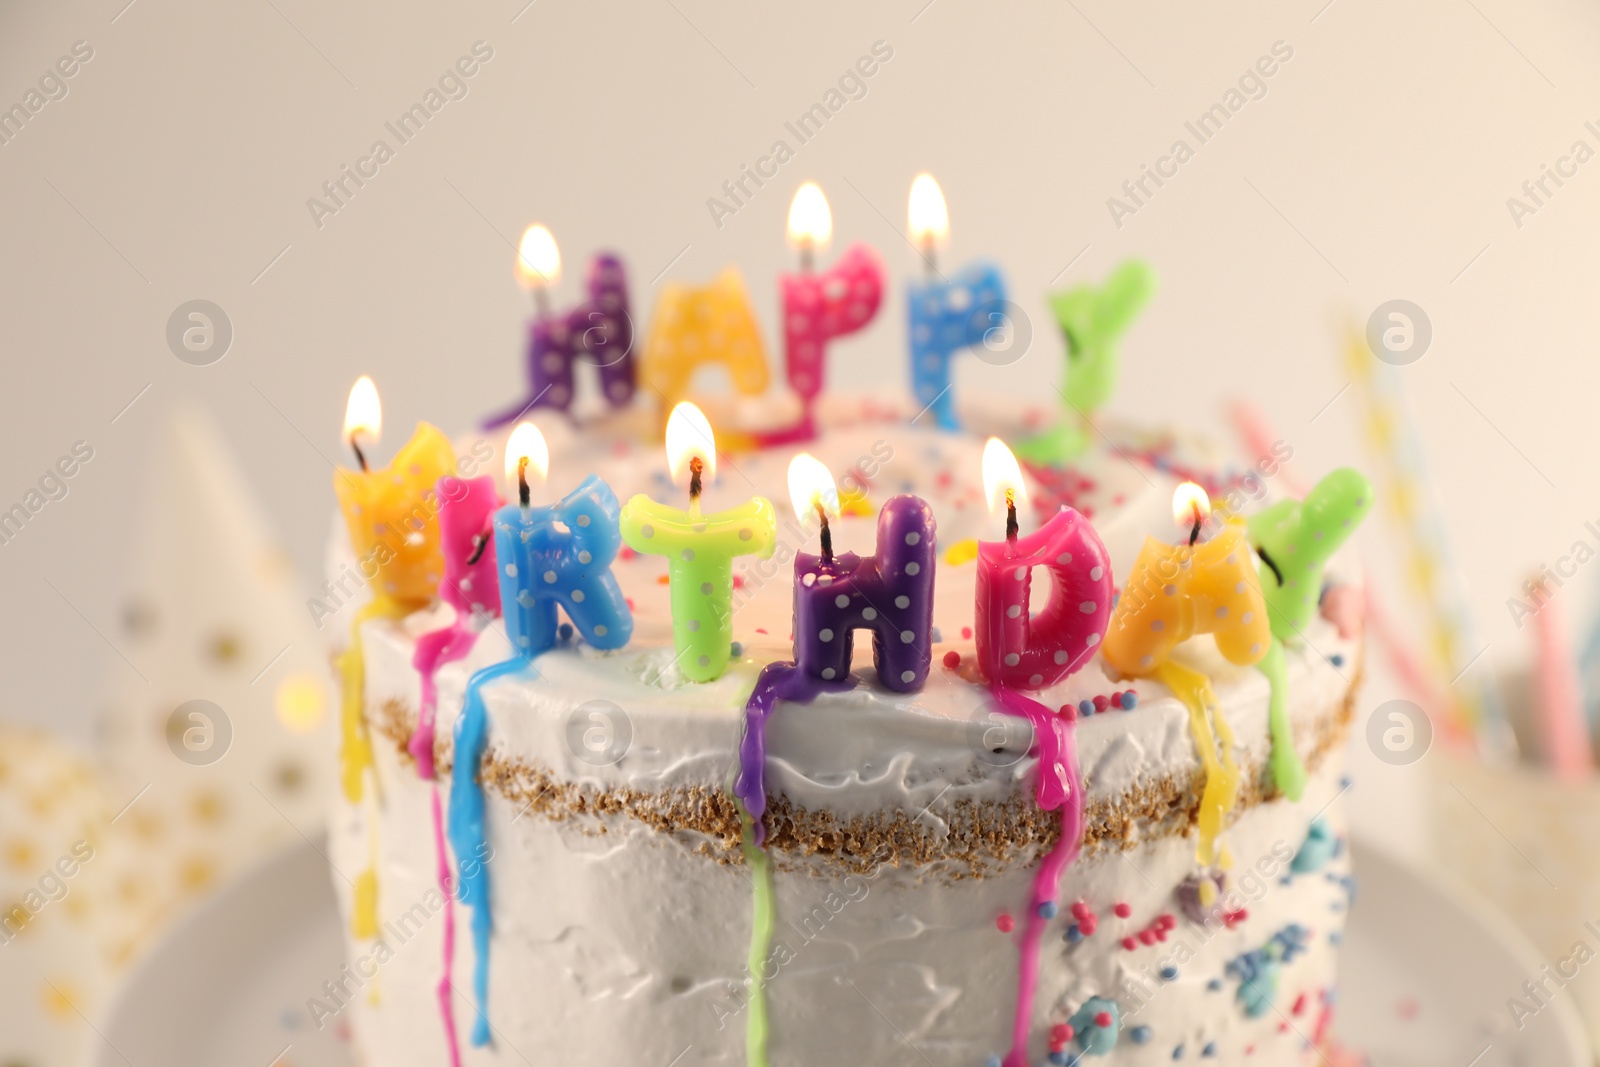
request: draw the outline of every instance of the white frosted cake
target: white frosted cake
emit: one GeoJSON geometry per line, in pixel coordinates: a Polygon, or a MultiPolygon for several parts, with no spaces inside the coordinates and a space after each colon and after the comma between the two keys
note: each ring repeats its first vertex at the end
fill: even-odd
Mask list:
{"type": "MultiPolygon", "coordinates": [[[[1183,643],[1173,659],[1211,677],[1222,746],[1243,776],[1212,862],[1203,863],[1197,823],[1207,779],[1190,710],[1155,678],[1117,678],[1102,656],[1032,697],[1063,715],[1085,787],[1081,848],[1050,902],[1033,905],[1040,865],[1057,850],[1064,820],[1037,804],[1041,759],[1028,722],[996,714],[974,648],[975,538],[999,539],[979,478],[984,437],[1019,431],[1028,416],[967,411],[968,431],[943,433],[887,402],[835,399],[823,407],[820,437],[802,446],[869,502],[831,525],[838,551],[873,552],[877,507],[896,493],[920,495],[938,517],[931,674],[919,692],[890,691],[857,641],[854,689],[776,705],[766,732],[764,844],[756,848],[733,796],[748,699],[764,664],[792,659],[793,554],[816,551],[814,529],[780,521],[772,560],[736,559],[732,665],[716,681],[691,683],[676,668],[665,559],[624,550],[611,568],[632,610],[633,634],[622,648],[601,652],[568,630],[528,675],[485,685],[486,738],[480,763],[489,925],[486,983],[474,989],[473,914],[440,894],[442,810],[452,810],[453,733],[470,675],[513,655],[503,624],[485,619],[469,654],[438,669],[432,782],[413,755],[423,683],[413,663],[418,636],[450,626],[456,612],[445,604],[363,623],[364,719],[373,743],[375,789],[338,809],[331,845],[336,884],[354,921],[364,869],[376,870],[377,929],[351,939],[349,980],[326,989],[313,1015],[349,1017],[363,1063],[396,1067],[465,1063],[733,1065],[1076,1063],[1080,1056],[1128,1066],[1198,1060],[1314,1063],[1335,1003],[1335,962],[1351,883],[1343,841],[1343,746],[1361,665],[1359,613],[1313,612],[1286,656],[1288,725],[1307,779],[1300,800],[1287,799],[1272,770],[1268,677],[1224,658],[1208,633],[1183,643]],[[448,922],[454,939],[449,982],[440,996],[448,922]],[[758,930],[767,878],[773,928],[758,930]]],[[[1174,487],[1189,477],[1224,493],[1248,470],[1174,435],[1109,427],[1097,447],[1063,470],[1028,471],[1032,506],[1024,530],[1069,504],[1094,524],[1120,588],[1147,538],[1182,541],[1172,517],[1174,487]]],[[[595,472],[625,501],[636,492],[673,498],[652,411],[572,428],[540,418],[551,441],[549,500],[595,472]]],[[[708,511],[764,494],[786,515],[788,448],[729,454],[704,494],[708,511]]],[[[460,442],[456,453],[498,473],[504,436],[460,442]]],[[[333,573],[352,564],[342,546],[333,573]]]]}

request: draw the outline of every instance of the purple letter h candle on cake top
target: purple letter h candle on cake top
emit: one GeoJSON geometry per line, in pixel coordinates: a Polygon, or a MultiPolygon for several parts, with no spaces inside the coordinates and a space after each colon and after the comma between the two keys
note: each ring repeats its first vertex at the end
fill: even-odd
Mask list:
{"type": "Polygon", "coordinates": [[[935,549],[935,523],[930,505],[916,496],[902,495],[891,499],[878,514],[877,555],[862,558],[851,552],[834,557],[826,544],[822,555],[799,553],[796,559],[794,597],[794,644],[797,663],[809,676],[827,681],[842,678],[850,671],[854,631],[865,628],[874,632],[874,666],[883,685],[894,692],[910,692],[923,686],[930,668],[935,549]]]}
{"type": "Polygon", "coordinates": [[[933,599],[937,534],[932,509],[921,499],[907,494],[891,499],[879,513],[876,555],[862,558],[851,552],[834,556],[828,515],[838,515],[838,494],[829,471],[818,460],[802,452],[790,462],[789,486],[796,513],[804,524],[814,513],[820,520],[821,554],[797,554],[794,583],[794,663],[774,663],[765,667],[746,706],[746,729],[741,744],[741,769],[734,791],[750,816],[757,845],[765,840],[765,723],[779,700],[810,701],[825,690],[848,688],[855,629],[867,628],[874,632],[874,664],[882,685],[895,692],[910,692],[923,687],[931,666],[933,599]]]}
{"type": "Polygon", "coordinates": [[[560,275],[560,259],[553,240],[542,226],[533,226],[525,233],[516,264],[518,280],[535,294],[537,312],[530,326],[528,356],[529,396],[515,406],[489,420],[490,429],[511,422],[540,406],[567,411],[575,398],[575,364],[584,360],[597,368],[602,395],[608,404],[618,408],[631,402],[637,383],[625,272],[621,260],[615,255],[600,252],[591,261],[586,282],[586,300],[561,313],[550,312],[546,290],[560,275]]]}

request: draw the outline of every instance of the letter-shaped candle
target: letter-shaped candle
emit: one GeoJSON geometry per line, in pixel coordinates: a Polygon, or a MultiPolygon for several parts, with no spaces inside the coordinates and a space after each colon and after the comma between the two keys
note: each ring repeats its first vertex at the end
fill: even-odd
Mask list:
{"type": "Polygon", "coordinates": [[[1287,708],[1288,673],[1283,649],[1303,644],[1303,632],[1318,610],[1326,565],[1334,553],[1342,546],[1371,508],[1374,493],[1366,476],[1351,468],[1340,468],[1322,479],[1301,501],[1285,500],[1272,504],[1248,520],[1248,529],[1265,569],[1261,581],[1272,639],[1270,649],[1256,666],[1268,677],[1271,688],[1269,723],[1272,736],[1272,768],[1277,786],[1291,801],[1301,799],[1307,775],[1294,744],[1287,708]]]}
{"type": "MultiPolygon", "coordinates": [[[[869,629],[874,635],[874,666],[883,685],[894,692],[911,692],[923,686],[931,665],[933,601],[936,553],[935,522],[931,507],[917,496],[900,495],[887,502],[878,516],[876,554],[865,558],[850,552],[835,556],[824,517],[822,554],[799,553],[796,557],[794,591],[794,640],[797,665],[809,676],[826,681],[844,678],[850,672],[854,630],[869,629]]],[[[825,517],[827,506],[820,503],[825,496],[837,503],[837,493],[825,466],[803,453],[790,464],[791,495],[803,521],[813,507],[825,517]]]]}
{"type": "Polygon", "coordinates": [[[696,288],[678,284],[666,285],[660,295],[641,359],[640,372],[645,383],[662,397],[664,411],[686,398],[695,372],[706,363],[721,363],[726,369],[736,391],[744,395],[759,395],[768,389],[769,376],[760,334],[739,270],[728,267],[707,286],[696,288]]]}
{"type": "MultiPolygon", "coordinates": [[[[592,474],[554,506],[532,507],[525,492],[520,503],[503,507],[493,516],[496,562],[503,578],[502,610],[509,639],[520,654],[531,657],[554,646],[558,635],[558,606],[565,612],[586,642],[598,649],[620,649],[630,639],[634,622],[610,565],[621,546],[618,501],[608,484],[592,474]]],[[[508,462],[523,460],[541,476],[549,456],[542,437],[530,422],[519,426],[507,446],[508,462]]]]}
{"type": "Polygon", "coordinates": [[[450,858],[446,843],[440,789],[435,777],[434,748],[437,701],[436,672],[441,665],[463,659],[472,649],[483,627],[501,611],[489,530],[490,517],[501,501],[491,476],[464,480],[451,474],[438,481],[440,539],[444,562],[444,576],[439,586],[440,598],[455,609],[456,617],[449,626],[419,636],[412,661],[420,680],[418,723],[408,744],[421,778],[429,780],[431,812],[436,846],[436,877],[445,899],[443,938],[443,972],[437,987],[438,1002],[452,1067],[461,1065],[454,1008],[456,995],[452,981],[455,927],[450,858]]]}
{"type": "Polygon", "coordinates": [[[1008,326],[1007,293],[998,268],[988,263],[974,263],[948,279],[939,275],[934,265],[935,249],[948,238],[949,220],[944,196],[931,176],[922,173],[913,183],[909,205],[910,239],[921,248],[927,270],[925,278],[908,282],[907,298],[911,352],[912,386],[917,403],[931,411],[940,430],[959,430],[952,390],[952,358],[963,350],[982,346],[1008,326]]]}
{"type": "Polygon", "coordinates": [[[454,725],[454,761],[449,801],[448,836],[458,864],[460,900],[471,909],[475,960],[473,985],[478,1009],[470,1040],[476,1047],[488,1044],[491,1035],[487,1018],[489,937],[492,929],[489,861],[494,857],[487,838],[485,793],[478,774],[490,722],[482,690],[495,680],[514,675],[532,676],[534,657],[555,645],[557,605],[564,609],[587,642],[600,649],[624,646],[632,632],[632,617],[609,566],[620,546],[616,527],[618,507],[615,495],[603,481],[591,475],[561,502],[550,506],[532,507],[529,477],[541,482],[548,467],[548,448],[537,427],[525,422],[514,429],[506,446],[508,480],[516,483],[518,500],[494,513],[494,556],[499,575],[499,594],[513,656],[476,672],[468,681],[461,712],[454,725]]]}
{"type": "Polygon", "coordinates": [[[1003,500],[1008,516],[1007,540],[980,543],[976,580],[975,641],[980,670],[990,681],[1010,688],[1036,690],[1051,685],[1078,670],[1093,655],[1111,615],[1112,577],[1107,551],[1091,524],[1072,508],[1063,506],[1042,528],[1018,538],[1015,518],[1017,507],[1025,503],[1021,473],[1013,456],[999,440],[991,438],[984,450],[984,474],[991,510],[998,510],[1003,500]],[[1029,616],[1032,568],[1044,567],[1051,581],[1049,600],[1039,614],[1029,616]]]}
{"type": "Polygon", "coordinates": [[[674,639],[678,667],[691,681],[709,682],[723,675],[731,656],[732,624],[732,559],[750,553],[764,559],[771,555],[776,545],[776,517],[770,501],[758,496],[739,506],[710,515],[702,514],[699,500],[703,483],[714,475],[716,451],[714,437],[705,416],[691,403],[683,402],[675,406],[666,426],[668,461],[675,480],[688,474],[690,503],[688,511],[670,508],[640,493],[629,500],[620,513],[621,537],[635,551],[667,557],[674,639]]]}
{"type": "Polygon", "coordinates": [[[1106,550],[1090,523],[1070,507],[1063,507],[1042,529],[1019,539],[1018,507],[1026,503],[1025,485],[1014,456],[1000,440],[991,438],[983,451],[983,481],[991,513],[1006,514],[1006,541],[979,543],[975,625],[978,661],[1000,711],[1029,720],[1040,755],[1036,797],[1042,810],[1061,810],[1062,836],[1042,860],[1032,879],[1025,927],[1019,932],[1018,989],[1013,1015],[1012,1047],[1004,1062],[1007,1067],[1028,1067],[1028,1041],[1037,991],[1041,941],[1047,924],[1047,905],[1056,906],[1061,878],[1081,849],[1085,798],[1072,721],[1022,693],[1053,684],[1084,665],[1100,642],[1110,614],[1112,579],[1106,550]],[[1050,600],[1038,616],[1029,616],[1030,574],[1034,566],[1046,567],[1051,581],[1050,600]]]}
{"type": "Polygon", "coordinates": [[[1124,676],[1156,677],[1190,708],[1192,733],[1207,777],[1199,812],[1198,862],[1209,865],[1217,860],[1216,839],[1237,797],[1239,774],[1233,758],[1233,736],[1205,676],[1168,659],[1178,644],[1198,634],[1211,633],[1225,659],[1240,665],[1253,665],[1266,655],[1271,635],[1256,569],[1243,521],[1231,521],[1210,541],[1197,545],[1199,531],[1209,513],[1209,502],[1200,486],[1184,482],[1174,494],[1174,515],[1181,524],[1192,526],[1189,541],[1173,546],[1148,537],[1127,579],[1102,647],[1107,665],[1124,676]]]}
{"type": "MultiPolygon", "coordinates": [[[[381,435],[381,407],[372,380],[364,375],[351,390],[343,434],[357,456],[361,470],[338,469],[333,483],[359,565],[368,578],[374,596],[352,619],[349,644],[337,659],[342,691],[341,728],[341,780],[345,799],[354,805],[362,802],[364,776],[373,764],[372,742],[365,717],[364,660],[360,626],[371,618],[400,618],[430,604],[443,568],[434,510],[437,506],[434,487],[439,478],[453,471],[455,462],[450,442],[439,429],[422,422],[387,469],[371,470],[360,447],[363,438],[374,444],[381,435]]],[[[351,918],[353,935],[364,939],[378,936],[376,866],[372,865],[357,875],[351,918]]],[[[376,855],[376,812],[368,818],[369,847],[376,855]]]]}
{"type": "Polygon", "coordinates": [[[1066,373],[1063,392],[1066,409],[1062,423],[1053,430],[1019,445],[1018,453],[1031,460],[1058,466],[1080,455],[1092,437],[1086,421],[1109,400],[1116,387],[1120,361],[1118,348],[1121,338],[1154,293],[1157,280],[1152,269],[1140,260],[1128,260],[1117,267],[1100,287],[1084,284],[1050,295],[1048,303],[1066,341],[1066,373]]]}
{"type": "Polygon", "coordinates": [[[538,311],[529,328],[528,367],[529,397],[485,423],[490,429],[514,421],[537,407],[569,410],[575,396],[575,365],[581,361],[596,366],[603,398],[612,408],[628,405],[636,390],[636,369],[625,270],[621,259],[612,253],[598,253],[591,259],[585,284],[586,299],[563,312],[550,313],[544,291],[559,275],[559,254],[546,229],[536,226],[525,232],[517,263],[517,277],[536,296],[538,311]]]}

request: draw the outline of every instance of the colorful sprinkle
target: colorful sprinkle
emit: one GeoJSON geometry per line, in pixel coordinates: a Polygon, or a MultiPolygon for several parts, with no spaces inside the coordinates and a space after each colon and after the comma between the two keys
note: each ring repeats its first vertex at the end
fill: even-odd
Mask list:
{"type": "Polygon", "coordinates": [[[960,666],[962,658],[959,652],[952,650],[945,653],[942,660],[944,666],[948,669],[954,670],[960,666]]]}
{"type": "Polygon", "coordinates": [[[1015,928],[1015,918],[1008,913],[1001,913],[996,920],[996,927],[1000,932],[1010,934],[1015,928]]]}
{"type": "Polygon", "coordinates": [[[1132,910],[1130,905],[1125,902],[1117,902],[1113,908],[1113,912],[1117,917],[1126,919],[1131,916],[1132,910]]]}

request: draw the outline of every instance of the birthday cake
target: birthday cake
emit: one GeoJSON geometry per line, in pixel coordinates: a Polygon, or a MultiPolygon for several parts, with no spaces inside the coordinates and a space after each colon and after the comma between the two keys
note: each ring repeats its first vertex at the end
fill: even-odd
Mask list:
{"type": "Polygon", "coordinates": [[[931,415],[923,402],[812,394],[802,440],[719,452],[696,412],[673,408],[664,449],[657,405],[624,403],[575,429],[557,410],[534,413],[543,435],[495,429],[453,443],[424,425],[386,470],[340,473],[343,516],[323,593],[346,695],[344,793],[331,829],[330,856],[350,932],[348,968],[307,1004],[318,1027],[348,1020],[364,1063],[391,1065],[518,1062],[708,1064],[915,1063],[969,1067],[1078,1062],[1315,1062],[1335,1008],[1335,962],[1351,883],[1343,834],[1343,752],[1362,663],[1359,574],[1334,553],[1370,505],[1371,491],[1354,471],[1335,471],[1303,501],[1270,498],[1283,447],[1237,462],[1185,434],[1100,421],[1067,461],[1012,465],[991,435],[1027,448],[1054,413],[968,398],[931,415]]]}

